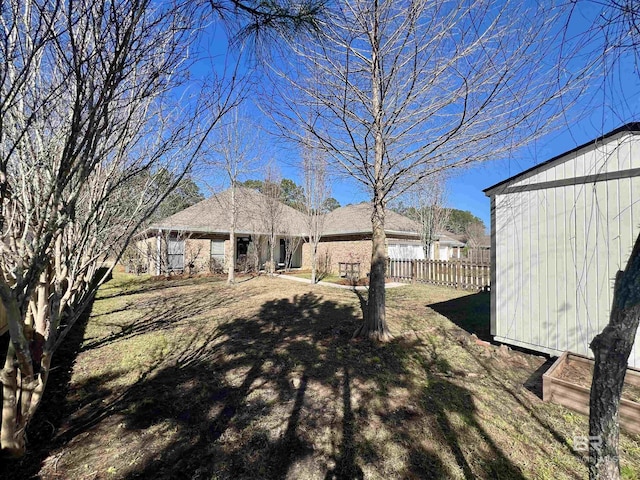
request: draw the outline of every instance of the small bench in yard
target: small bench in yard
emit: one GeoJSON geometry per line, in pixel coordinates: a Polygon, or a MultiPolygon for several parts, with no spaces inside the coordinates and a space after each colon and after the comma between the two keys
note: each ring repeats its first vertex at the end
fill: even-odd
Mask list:
{"type": "Polygon", "coordinates": [[[353,263],[343,262],[339,262],[339,276],[343,278],[358,279],[360,278],[360,262],[353,263]]]}

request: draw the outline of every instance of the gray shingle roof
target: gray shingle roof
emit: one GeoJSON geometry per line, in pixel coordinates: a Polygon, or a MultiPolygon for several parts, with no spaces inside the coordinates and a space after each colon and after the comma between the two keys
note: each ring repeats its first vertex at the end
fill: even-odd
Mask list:
{"type": "MultiPolygon", "coordinates": [[[[179,230],[194,232],[228,233],[232,219],[231,212],[231,190],[228,189],[151,225],[148,229],[179,230]]],[[[253,189],[242,187],[236,187],[237,222],[236,233],[255,233],[262,234],[267,233],[268,222],[266,218],[265,206],[268,200],[266,196],[253,189]]],[[[284,204],[280,204],[281,211],[278,217],[278,234],[303,234],[306,229],[306,217],[300,212],[284,204]]]]}
{"type": "Polygon", "coordinates": [[[454,234],[450,232],[444,231],[438,234],[438,241],[442,244],[449,245],[455,247],[465,247],[465,242],[462,236],[454,234]]]}
{"type": "MultiPolygon", "coordinates": [[[[333,235],[363,233],[372,233],[371,219],[372,207],[370,203],[364,203],[342,207],[330,212],[325,219],[324,228],[324,234],[329,235],[333,235]]],[[[420,228],[418,223],[410,219],[391,210],[387,210],[385,220],[385,231],[390,232],[400,232],[418,235],[420,228]]]]}
{"type": "MultiPolygon", "coordinates": [[[[226,190],[151,225],[148,230],[172,230],[209,233],[228,233],[231,220],[231,190],[226,190]]],[[[371,204],[364,202],[359,204],[342,207],[327,214],[324,224],[324,235],[371,234],[371,204]]],[[[257,234],[267,233],[267,224],[264,207],[268,197],[253,189],[237,186],[236,193],[238,215],[236,233],[257,234]]],[[[282,210],[278,222],[280,234],[305,235],[307,231],[306,216],[302,213],[281,203],[282,210]]],[[[418,223],[391,210],[386,210],[385,231],[389,233],[398,233],[419,238],[420,227],[418,223]]]]}

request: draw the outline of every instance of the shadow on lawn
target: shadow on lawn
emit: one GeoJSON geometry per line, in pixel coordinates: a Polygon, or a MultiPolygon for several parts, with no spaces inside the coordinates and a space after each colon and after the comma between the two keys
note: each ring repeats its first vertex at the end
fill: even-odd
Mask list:
{"type": "MultiPolygon", "coordinates": [[[[105,284],[98,295],[98,299],[108,299],[125,296],[148,293],[160,290],[169,290],[171,289],[226,280],[226,275],[216,274],[209,274],[205,275],[191,276],[187,275],[155,276],[145,278],[135,277],[120,281],[111,285],[105,284]]],[[[237,278],[237,283],[244,283],[254,278],[254,275],[246,276],[242,275],[237,278]]]]}
{"type": "MultiPolygon", "coordinates": [[[[105,378],[95,378],[81,386],[89,393],[64,409],[77,414],[47,447],[54,449],[81,437],[88,443],[92,437],[83,435],[99,424],[121,429],[142,434],[156,424],[169,425],[170,439],[161,451],[142,447],[136,463],[117,473],[122,478],[304,478],[322,471],[326,479],[361,479],[365,464],[377,468],[384,464],[385,441],[401,442],[408,460],[401,478],[448,478],[453,474],[440,453],[446,450],[465,477],[522,479],[521,471],[506,458],[477,420],[473,401],[468,390],[439,375],[438,368],[449,369],[435,351],[419,367],[427,382],[414,383],[417,351],[431,348],[419,339],[400,338],[384,345],[349,341],[360,320],[353,307],[325,300],[312,292],[289,299],[277,299],[264,303],[256,316],[212,325],[200,333],[198,347],[188,346],[149,370],[137,382],[118,394],[105,387],[105,378]],[[473,469],[464,450],[478,437],[485,440],[484,458],[473,458],[473,469]],[[377,441],[362,435],[373,421],[390,433],[389,439],[377,441]],[[425,442],[424,431],[414,428],[414,423],[427,420],[431,439],[425,442]],[[452,424],[451,416],[463,419],[464,429],[452,424]],[[395,398],[399,389],[408,391],[408,398],[395,398]]],[[[152,311],[161,328],[178,313],[172,305],[160,302],[152,311]]],[[[201,300],[200,293],[182,299],[184,306],[196,307],[201,300]]],[[[153,329],[154,323],[149,319],[143,330],[153,329]]],[[[119,341],[125,334],[104,341],[119,341]]],[[[140,333],[135,325],[129,335],[140,333]]]]}
{"type": "MultiPolygon", "coordinates": [[[[139,302],[134,306],[138,310],[144,312],[140,317],[133,316],[130,321],[125,324],[119,322],[111,324],[105,320],[101,322],[103,326],[114,327],[115,331],[108,335],[95,338],[85,338],[81,351],[93,350],[120,340],[126,340],[152,331],[171,330],[178,324],[182,322],[188,322],[214,308],[232,303],[234,299],[221,297],[214,289],[202,289],[195,295],[173,295],[171,290],[167,290],[163,296],[149,301],[139,302]]],[[[122,312],[133,308],[132,303],[125,306],[99,315],[93,318],[107,317],[112,314],[122,312]]]]}
{"type": "Polygon", "coordinates": [[[487,341],[492,341],[490,330],[490,292],[480,292],[475,294],[466,295],[446,301],[431,304],[427,306],[444,316],[466,331],[471,334],[475,334],[481,339],[487,341]]]}

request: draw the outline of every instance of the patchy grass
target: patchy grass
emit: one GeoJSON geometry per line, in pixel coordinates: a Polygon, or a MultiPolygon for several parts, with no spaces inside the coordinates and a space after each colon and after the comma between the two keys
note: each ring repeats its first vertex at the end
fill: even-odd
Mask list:
{"type": "MultiPolygon", "coordinates": [[[[340,284],[346,279],[337,275],[331,274],[319,274],[316,281],[321,281],[326,282],[340,284]]],[[[309,280],[311,279],[311,273],[307,271],[301,271],[299,272],[290,272],[285,274],[293,276],[300,278],[303,278],[309,280]]]]}
{"type": "MultiPolygon", "coordinates": [[[[317,282],[323,282],[332,283],[345,286],[369,286],[369,279],[367,276],[356,279],[330,274],[322,274],[318,275],[317,282]]],[[[296,271],[294,272],[288,272],[282,274],[310,280],[311,278],[311,273],[307,271],[296,271]]],[[[386,283],[394,282],[387,278],[386,283]]]]}
{"type": "MultiPolygon", "coordinates": [[[[229,287],[219,278],[150,279],[119,275],[101,289],[87,322],[81,325],[77,346],[59,360],[69,374],[67,389],[41,411],[46,418],[51,407],[60,414],[48,430],[44,421],[28,458],[3,470],[16,477],[67,478],[329,479],[348,478],[387,479],[465,478],[540,479],[585,478],[585,453],[572,450],[574,436],[587,433],[587,418],[541,400],[524,387],[547,360],[543,357],[480,345],[469,335],[488,322],[488,296],[416,284],[388,291],[388,321],[396,340],[382,346],[350,339],[361,320],[360,300],[355,292],[307,285],[276,278],[257,277],[229,287]]],[[[623,475],[630,480],[640,476],[640,438],[622,435],[623,475]]]]}

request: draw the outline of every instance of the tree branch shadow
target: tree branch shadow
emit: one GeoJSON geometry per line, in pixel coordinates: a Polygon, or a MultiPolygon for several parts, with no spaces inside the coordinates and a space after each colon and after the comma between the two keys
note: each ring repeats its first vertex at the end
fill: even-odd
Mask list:
{"type": "MultiPolygon", "coordinates": [[[[439,449],[446,448],[466,478],[498,472],[504,478],[522,479],[521,473],[490,438],[479,421],[470,391],[439,374],[449,368],[434,344],[400,338],[383,345],[350,340],[351,334],[362,321],[355,305],[328,300],[314,292],[287,297],[263,302],[256,314],[220,322],[212,318],[197,335],[154,363],[133,383],[123,387],[114,382],[121,373],[117,369],[107,375],[93,376],[75,388],[87,391],[86,395],[54,405],[65,412],[66,422],[56,424],[29,468],[21,471],[35,475],[49,453],[81,441],[98,450],[105,440],[97,432],[129,439],[143,438],[146,432],[159,428],[172,433],[156,447],[141,448],[135,462],[119,467],[118,478],[274,478],[364,479],[366,468],[385,462],[379,446],[370,443],[363,434],[371,422],[381,422],[386,430],[406,451],[406,466],[402,475],[407,478],[448,478],[452,474],[439,449]],[[468,449],[469,440],[451,420],[451,416],[460,416],[475,437],[484,439],[488,454],[470,464],[468,449]],[[429,419],[430,433],[439,442],[431,449],[410,425],[429,419]],[[418,352],[427,386],[412,383],[418,352]],[[399,390],[408,392],[407,404],[399,405],[394,393],[399,390]],[[331,442],[317,438],[323,430],[331,432],[331,442]]],[[[177,322],[188,322],[191,314],[205,315],[232,300],[212,297],[204,302],[200,290],[177,300],[179,307],[161,297],[129,331],[90,340],[87,353],[156,330],[170,331],[177,322]]],[[[59,463],[64,472],[74,461],[66,458],[59,463]]],[[[357,291],[361,309],[366,299],[357,291]]]]}

